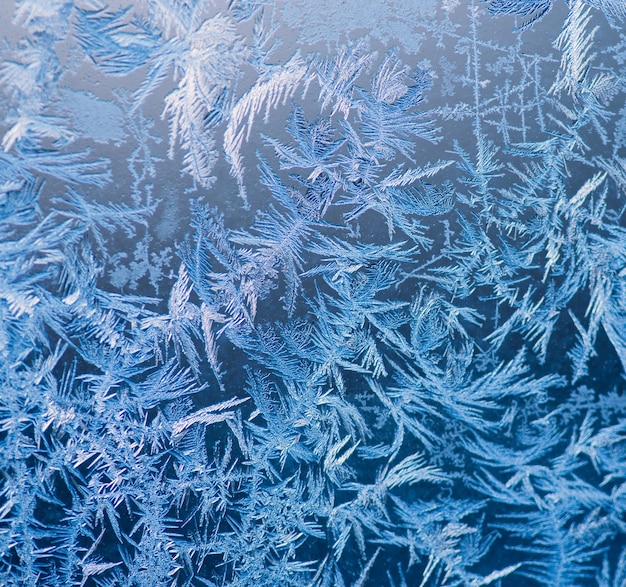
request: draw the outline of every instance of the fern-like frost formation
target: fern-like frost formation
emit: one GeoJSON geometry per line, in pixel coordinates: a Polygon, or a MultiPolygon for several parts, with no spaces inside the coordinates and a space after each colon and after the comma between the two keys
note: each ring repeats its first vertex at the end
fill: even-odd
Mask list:
{"type": "Polygon", "coordinates": [[[222,0],[11,0],[6,3],[0,69],[0,583],[6,587],[481,586],[620,587],[626,584],[626,86],[626,6],[622,0],[472,0],[353,2],[222,0]]]}

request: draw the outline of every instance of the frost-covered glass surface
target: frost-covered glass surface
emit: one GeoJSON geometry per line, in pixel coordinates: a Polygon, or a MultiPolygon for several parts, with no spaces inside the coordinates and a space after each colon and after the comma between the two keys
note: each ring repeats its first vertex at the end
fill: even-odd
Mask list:
{"type": "Polygon", "coordinates": [[[145,586],[580,586],[623,587],[626,583],[626,2],[622,0],[115,0],[2,0],[0,90],[0,585],[82,587],[145,586]]]}

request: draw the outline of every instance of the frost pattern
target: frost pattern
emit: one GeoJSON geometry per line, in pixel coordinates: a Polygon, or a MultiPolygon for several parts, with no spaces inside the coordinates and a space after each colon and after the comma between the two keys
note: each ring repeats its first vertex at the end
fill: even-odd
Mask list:
{"type": "Polygon", "coordinates": [[[329,20],[324,2],[165,0],[102,2],[15,0],[1,50],[0,260],[0,584],[8,586],[473,586],[622,586],[626,580],[626,394],[626,227],[623,219],[626,184],[626,22],[621,0],[489,0],[422,2],[348,3],[329,20]]]}

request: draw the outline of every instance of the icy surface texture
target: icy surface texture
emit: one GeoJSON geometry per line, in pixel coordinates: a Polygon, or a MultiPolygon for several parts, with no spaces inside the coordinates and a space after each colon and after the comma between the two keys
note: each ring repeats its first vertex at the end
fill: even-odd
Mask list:
{"type": "Polygon", "coordinates": [[[361,0],[143,0],[7,0],[3,5],[0,95],[0,584],[7,587],[310,586],[623,586],[626,582],[626,102],[626,4],[621,0],[361,0]]]}

